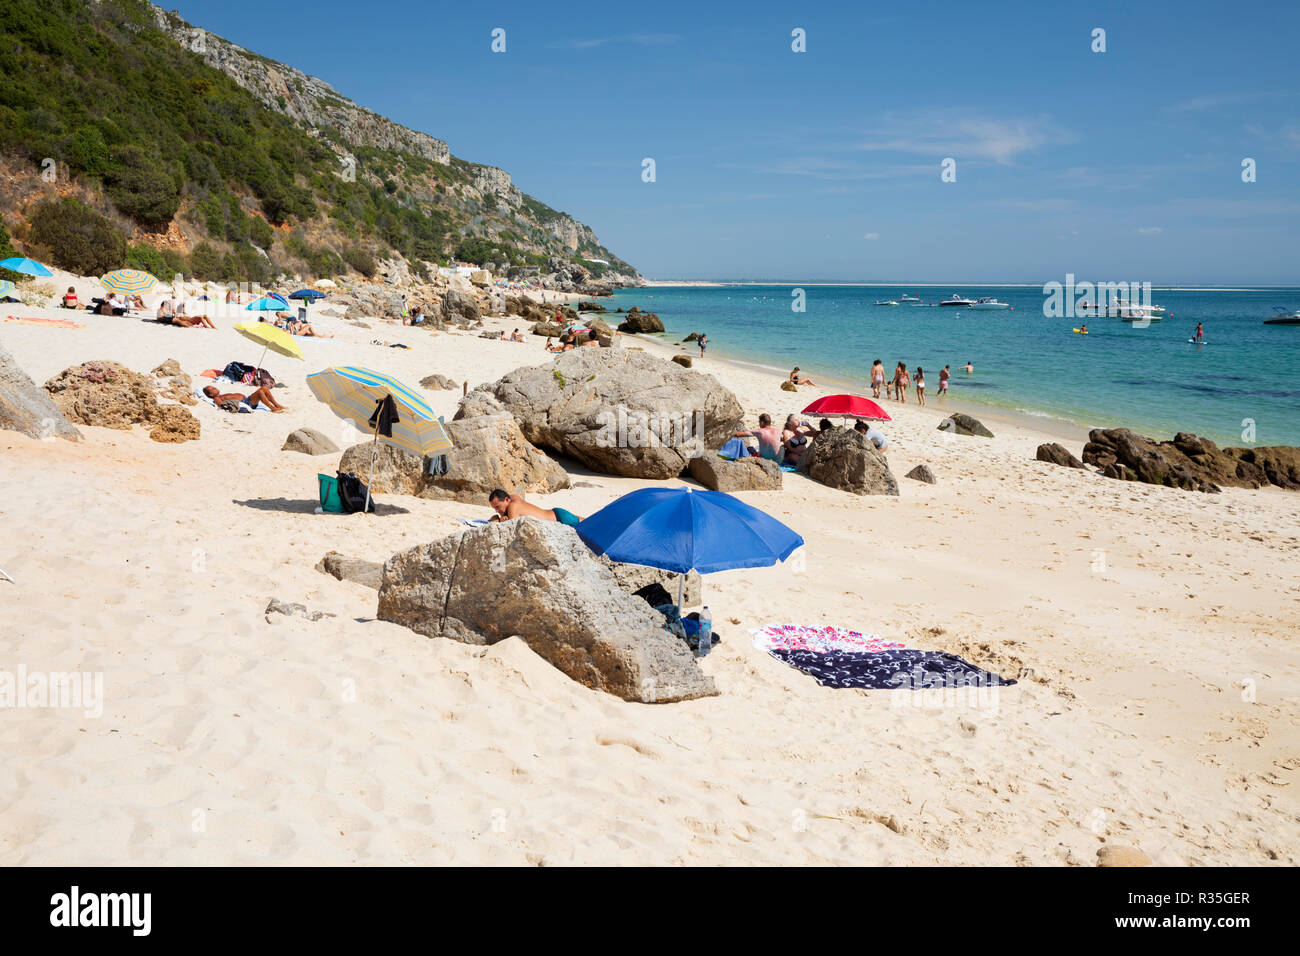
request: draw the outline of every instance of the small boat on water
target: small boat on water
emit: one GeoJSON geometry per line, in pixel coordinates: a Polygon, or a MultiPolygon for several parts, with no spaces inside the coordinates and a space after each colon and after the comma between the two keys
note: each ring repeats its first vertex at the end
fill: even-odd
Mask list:
{"type": "Polygon", "coordinates": [[[884,301],[877,301],[873,304],[876,306],[898,306],[900,302],[893,300],[886,300],[884,301]]]}
{"type": "Polygon", "coordinates": [[[1012,308],[1009,304],[998,300],[994,297],[981,297],[973,303],[970,307],[977,310],[1003,310],[1012,308]]]}
{"type": "Polygon", "coordinates": [[[1091,303],[1086,301],[1075,306],[1077,312],[1084,315],[1110,316],[1132,321],[1146,317],[1153,321],[1157,321],[1163,318],[1166,311],[1164,307],[1131,302],[1125,299],[1115,299],[1107,303],[1091,303]]]}
{"type": "Polygon", "coordinates": [[[970,307],[975,304],[974,300],[967,299],[954,292],[951,297],[940,301],[939,305],[942,307],[970,307]]]}
{"type": "Polygon", "coordinates": [[[908,295],[899,296],[898,303],[920,303],[922,300],[918,297],[914,295],[908,295]]]}
{"type": "Polygon", "coordinates": [[[1300,325],[1300,310],[1289,312],[1282,307],[1274,307],[1275,311],[1273,316],[1264,320],[1264,324],[1269,325],[1300,325]]]}

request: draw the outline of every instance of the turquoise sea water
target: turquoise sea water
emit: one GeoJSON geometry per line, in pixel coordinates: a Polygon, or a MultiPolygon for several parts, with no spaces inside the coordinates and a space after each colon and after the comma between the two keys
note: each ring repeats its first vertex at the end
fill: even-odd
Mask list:
{"type": "Polygon", "coordinates": [[[897,287],[787,284],[707,287],[652,287],[618,291],[607,308],[638,306],[659,315],[667,328],[663,338],[676,342],[694,330],[707,333],[711,355],[767,366],[786,374],[795,363],[814,380],[820,375],[857,385],[857,392],[870,395],[867,376],[873,359],[880,358],[890,374],[898,361],[925,369],[928,400],[934,401],[941,367],[952,365],[952,398],[1022,413],[1052,417],[1085,427],[1129,427],[1161,439],[1186,430],[1225,444],[1246,444],[1244,419],[1255,422],[1254,444],[1300,445],[1300,326],[1264,326],[1275,306],[1300,309],[1300,288],[1215,291],[1152,289],[1151,302],[1169,310],[1165,319],[1140,329],[1117,318],[1046,318],[1042,286],[897,287]],[[991,295],[1014,306],[1014,311],[980,311],[936,305],[955,291],[970,299],[991,295]],[[874,302],[911,293],[936,306],[874,306],[874,302]],[[791,311],[794,288],[805,290],[806,312],[791,311]],[[1204,322],[1207,345],[1188,344],[1197,322],[1204,322]],[[1083,322],[1090,328],[1087,337],[1070,332],[1083,322]],[[973,376],[956,370],[969,361],[975,366],[973,376]]]}

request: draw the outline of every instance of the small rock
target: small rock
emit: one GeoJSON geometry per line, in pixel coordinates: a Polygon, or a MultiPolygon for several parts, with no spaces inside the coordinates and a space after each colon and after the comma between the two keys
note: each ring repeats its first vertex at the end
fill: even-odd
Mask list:
{"type": "Polygon", "coordinates": [[[459,387],[455,381],[446,376],[438,374],[432,374],[420,380],[420,385],[431,390],[453,390],[459,387]]]}
{"type": "Polygon", "coordinates": [[[148,436],[153,440],[162,443],[179,443],[199,439],[201,427],[199,422],[189,410],[180,405],[160,406],[154,419],[155,424],[148,436]]]}
{"type": "Polygon", "coordinates": [[[787,380],[782,382],[780,386],[783,391],[793,392],[797,392],[797,386],[792,382],[787,380]]]}
{"type": "Polygon", "coordinates": [[[937,483],[936,478],[929,466],[921,463],[905,474],[905,477],[927,483],[932,485],[937,483]]]}
{"type": "Polygon", "coordinates": [[[295,430],[288,435],[281,450],[300,452],[309,455],[320,455],[337,453],[340,449],[329,437],[314,429],[304,427],[295,430]]]}
{"type": "Polygon", "coordinates": [[[382,576],[382,564],[346,556],[334,551],[329,551],[314,568],[322,573],[328,574],[339,580],[351,581],[376,590],[379,588],[382,576]]]}
{"type": "Polygon", "coordinates": [[[276,614],[288,616],[298,616],[314,622],[326,617],[335,617],[332,613],[310,610],[305,605],[298,603],[287,603],[272,597],[265,610],[265,618],[268,623],[276,623],[271,615],[276,614]]]}
{"type": "Polygon", "coordinates": [[[994,437],[993,433],[986,428],[979,420],[963,413],[953,413],[939,424],[938,429],[954,433],[960,435],[986,437],[994,437]]]}
{"type": "Polygon", "coordinates": [[[1142,851],[1134,847],[1119,845],[1104,845],[1097,852],[1097,867],[1143,867],[1152,865],[1150,858],[1142,851]]]}
{"type": "Polygon", "coordinates": [[[714,454],[707,454],[690,459],[688,467],[690,476],[710,490],[725,492],[764,490],[780,490],[782,486],[782,471],[776,463],[765,459],[757,458],[729,461],[714,454]]]}
{"type": "Polygon", "coordinates": [[[693,364],[693,361],[691,356],[683,354],[673,355],[672,361],[673,362],[686,368],[691,368],[693,364]]]}
{"type": "Polygon", "coordinates": [[[1085,469],[1085,465],[1062,445],[1058,443],[1045,443],[1038,446],[1036,453],[1036,460],[1051,463],[1070,468],[1085,469]]]}

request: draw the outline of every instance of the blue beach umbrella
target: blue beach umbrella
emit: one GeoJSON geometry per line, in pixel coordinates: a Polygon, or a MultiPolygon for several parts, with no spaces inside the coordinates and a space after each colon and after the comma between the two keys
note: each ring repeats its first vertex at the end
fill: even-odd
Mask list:
{"type": "MultiPolygon", "coordinates": [[[[440,455],[453,447],[439,418],[421,396],[397,380],[365,368],[355,367],[333,367],[308,376],[307,383],[312,393],[338,416],[349,421],[361,431],[374,431],[369,484],[373,482],[375,447],[379,441],[421,456],[440,455]]],[[[369,510],[369,492],[365,506],[369,510]]]]}
{"type": "Polygon", "coordinates": [[[326,297],[326,294],[313,289],[305,288],[292,293],[287,297],[290,299],[297,299],[311,301],[315,301],[326,297]]]}
{"type": "Polygon", "coordinates": [[[678,603],[680,607],[683,576],[691,569],[703,574],[735,569],[770,566],[785,560],[805,542],[801,536],[776,519],[730,495],[712,491],[695,491],[689,488],[645,488],[623,496],[581,522],[576,531],[592,550],[617,562],[643,565],[679,573],[678,603]]]}
{"type": "Polygon", "coordinates": [[[7,269],[18,273],[42,277],[49,277],[53,274],[49,269],[40,263],[24,257],[11,257],[0,262],[0,268],[7,269]]]}
{"type": "Polygon", "coordinates": [[[288,302],[281,296],[273,294],[252,301],[245,309],[249,311],[288,311],[289,307],[288,302]]]}

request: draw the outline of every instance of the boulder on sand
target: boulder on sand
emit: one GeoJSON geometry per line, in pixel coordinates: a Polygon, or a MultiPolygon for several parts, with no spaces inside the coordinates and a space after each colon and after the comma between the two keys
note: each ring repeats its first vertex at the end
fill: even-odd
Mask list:
{"type": "Polygon", "coordinates": [[[725,492],[778,490],[782,488],[782,471],[775,462],[761,458],[749,458],[733,461],[721,458],[716,454],[705,454],[691,459],[689,463],[690,476],[710,490],[725,492]]]}
{"type": "Polygon", "coordinates": [[[932,470],[925,464],[919,464],[907,473],[905,477],[930,484],[937,484],[937,480],[932,470]]]}
{"type": "Polygon", "coordinates": [[[455,381],[444,375],[438,374],[432,374],[420,380],[420,385],[425,388],[432,390],[453,390],[459,387],[455,381]]]}
{"type": "Polygon", "coordinates": [[[690,459],[710,447],[718,448],[741,427],[743,410],[737,399],[712,376],[691,371],[635,350],[581,348],[559,355],[551,365],[518,368],[491,385],[479,386],[514,416],[528,441],[577,460],[599,473],[661,480],[681,474],[690,459]]]}
{"type": "Polygon", "coordinates": [[[659,333],[665,330],[662,322],[656,314],[648,312],[643,312],[637,307],[633,307],[625,316],[624,320],[618,327],[618,331],[632,333],[659,333]]]}
{"type": "Polygon", "coordinates": [[[71,423],[127,430],[138,424],[156,426],[150,437],[157,441],[178,442],[198,438],[200,425],[188,410],[179,406],[162,406],[156,397],[154,380],[108,360],[92,360],[64,370],[46,382],[44,388],[71,423]]]}
{"type": "Polygon", "coordinates": [[[54,402],[46,390],[36,385],[18,365],[11,354],[0,344],[0,429],[18,431],[32,438],[59,437],[78,442],[82,437],[79,431],[68,421],[63,412],[54,402]]]}
{"type": "Polygon", "coordinates": [[[281,450],[298,452],[313,456],[336,453],[340,450],[329,437],[317,430],[304,427],[292,431],[286,438],[281,450]]]}
{"type": "Polygon", "coordinates": [[[1053,442],[1039,445],[1036,452],[1036,460],[1056,464],[1061,466],[1079,469],[1084,469],[1085,465],[1061,444],[1053,442]]]}
{"type": "Polygon", "coordinates": [[[994,437],[993,433],[986,428],[979,420],[963,413],[951,413],[938,425],[938,430],[947,431],[959,435],[985,437],[994,437]]]}
{"type": "Polygon", "coordinates": [[[899,486],[886,461],[866,436],[850,428],[836,427],[815,437],[800,461],[799,471],[812,479],[830,487],[860,495],[899,495],[899,486]]]}
{"type": "Polygon", "coordinates": [[[339,580],[351,581],[376,590],[380,587],[382,575],[382,564],[349,557],[334,551],[329,551],[314,568],[322,573],[328,574],[339,580]]]}
{"type": "Polygon", "coordinates": [[[673,362],[685,368],[691,368],[693,364],[693,360],[691,356],[683,354],[677,354],[672,357],[673,362]]]}
{"type": "Polygon", "coordinates": [[[449,289],[441,298],[441,314],[448,317],[456,315],[460,315],[472,321],[480,320],[480,314],[478,306],[475,300],[469,296],[454,289],[449,289]]]}
{"type": "MultiPolygon", "coordinates": [[[[569,478],[564,469],[525,439],[518,425],[509,414],[482,415],[446,423],[445,429],[454,446],[448,453],[448,471],[443,475],[429,475],[429,459],[383,444],[376,452],[372,493],[405,494],[427,499],[455,500],[485,505],[487,493],[498,487],[517,494],[546,494],[569,487],[569,478]]],[[[364,442],[347,449],[340,460],[339,471],[352,472],[366,482],[370,468],[371,442],[364,442]]]]}
{"type": "MultiPolygon", "coordinates": [[[[646,566],[616,562],[604,555],[598,555],[596,559],[610,570],[620,588],[631,594],[657,582],[668,592],[672,599],[676,601],[678,582],[678,577],[676,573],[646,566]]],[[[702,604],[702,584],[700,575],[694,571],[688,571],[682,584],[682,604],[686,607],[702,604]]]]}
{"type": "Polygon", "coordinates": [[[472,644],[491,644],[518,635],[538,654],[577,682],[633,702],[662,703],[717,694],[713,680],[701,671],[686,644],[664,629],[662,616],[620,588],[612,573],[596,559],[570,526],[524,518],[467,530],[393,555],[384,565],[376,616],[430,637],[444,637],[472,644]]]}

